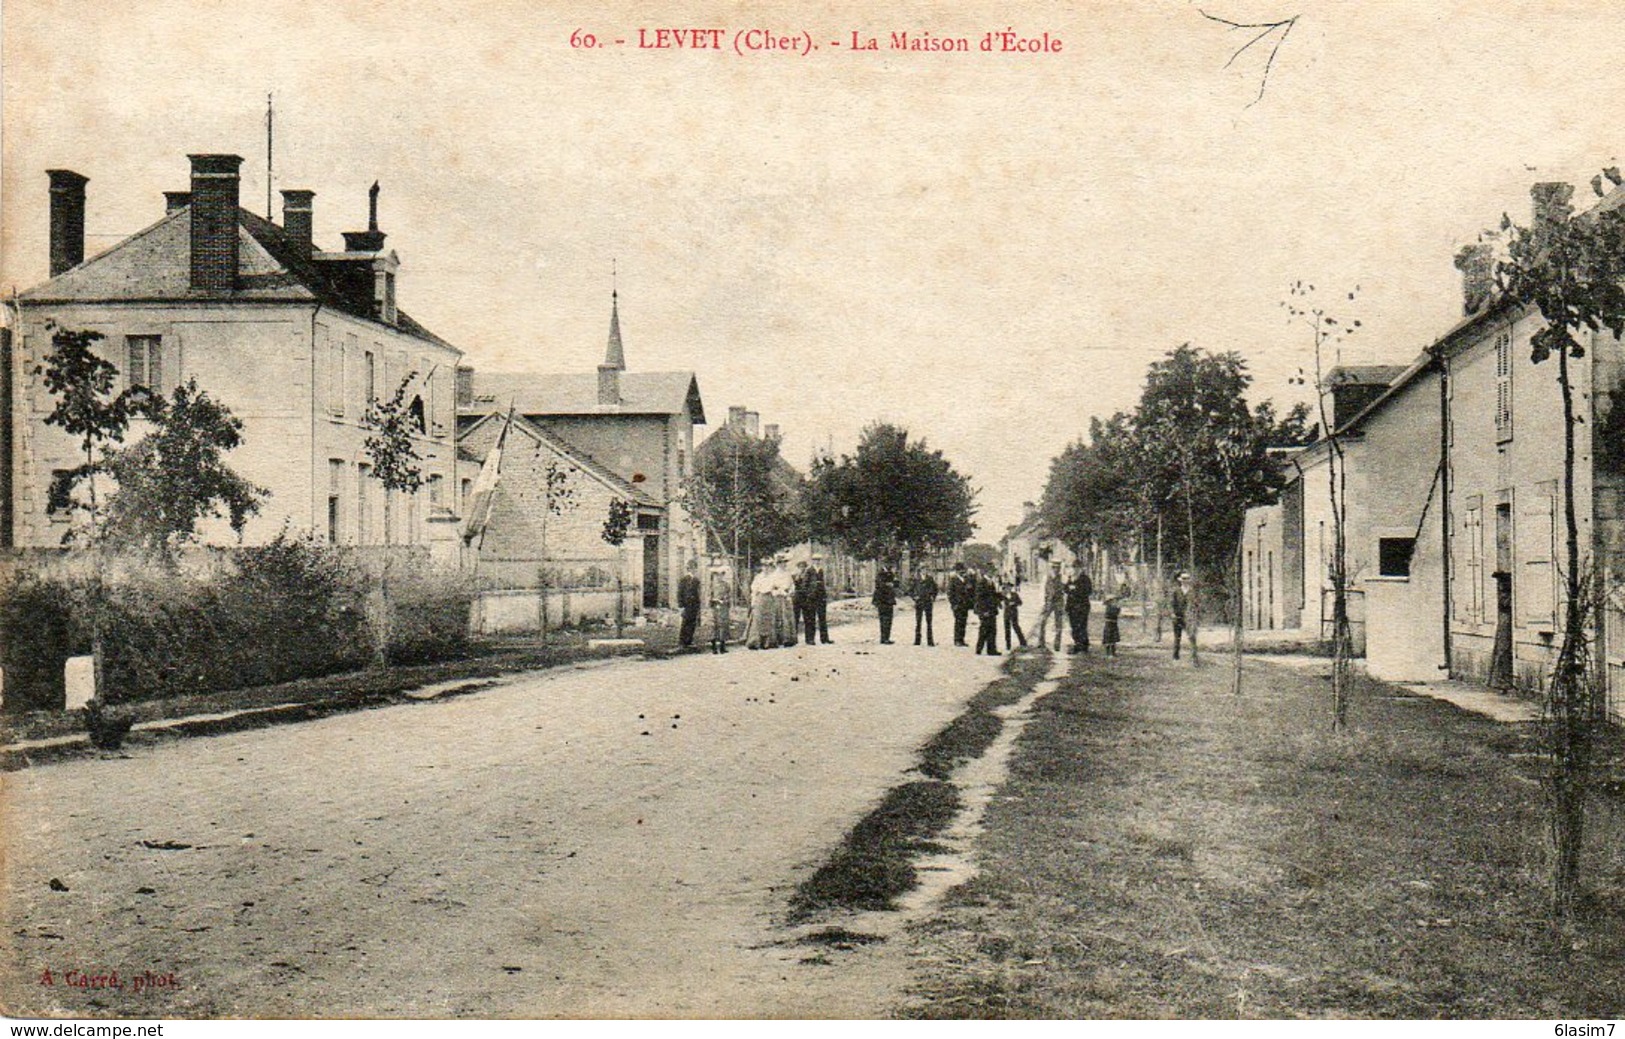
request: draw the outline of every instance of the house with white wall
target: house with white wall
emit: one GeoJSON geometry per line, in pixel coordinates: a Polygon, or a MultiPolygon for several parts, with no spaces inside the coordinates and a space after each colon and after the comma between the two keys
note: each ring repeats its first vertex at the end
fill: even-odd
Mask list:
{"type": "MultiPolygon", "coordinates": [[[[190,378],[244,422],[243,443],[226,459],[234,471],[270,492],[243,532],[244,543],[264,543],[287,529],[346,545],[454,543],[451,489],[455,478],[455,373],[462,352],[414,320],[396,303],[400,261],[377,226],[377,185],[373,186],[368,230],[346,233],[344,248],[328,251],[312,240],[313,190],[286,190],[280,226],[240,207],[240,156],[192,154],[190,190],[166,192],[166,211],[156,221],[97,255],[85,259],[86,177],[71,170],[50,170],[50,278],[10,300],[5,392],[4,487],[9,504],[0,538],[6,546],[47,547],[62,543],[69,516],[48,509],[47,494],[54,472],[82,463],[74,438],[43,421],[54,405],[38,371],[56,328],[100,333],[97,350],[118,369],[119,389],[138,384],[166,394],[190,378]],[[405,384],[414,423],[413,441],[426,482],[418,493],[387,493],[373,474],[365,447],[367,406],[405,384]]],[[[222,519],[200,530],[203,541],[226,545],[237,540],[222,519]]]]}

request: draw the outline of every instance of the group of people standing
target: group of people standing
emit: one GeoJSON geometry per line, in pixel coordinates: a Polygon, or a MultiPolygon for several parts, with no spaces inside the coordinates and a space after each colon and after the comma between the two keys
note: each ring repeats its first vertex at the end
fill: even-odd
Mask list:
{"type": "MultiPolygon", "coordinates": [[[[923,569],[903,591],[891,570],[879,571],[871,601],[878,611],[880,644],[893,644],[892,627],[900,594],[913,599],[915,617],[914,645],[934,646],[934,610],[939,595],[945,598],[953,619],[953,646],[965,647],[971,613],[979,619],[974,653],[1000,656],[998,635],[1002,627],[1005,651],[1028,646],[1029,635],[1040,646],[1046,645],[1053,622],[1053,650],[1061,651],[1065,629],[1070,628],[1072,653],[1090,653],[1094,586],[1087,568],[1079,566],[1067,577],[1060,562],[1053,562],[1044,581],[1037,624],[1024,634],[1019,611],[1023,603],[1019,583],[998,577],[988,568],[973,569],[959,561],[940,583],[932,572],[923,569]]],[[[748,649],[794,647],[803,636],[807,644],[830,644],[827,615],[828,589],[820,558],[796,563],[793,573],[785,556],[764,562],[750,584],[750,611],[744,639],[748,649]]],[[[733,593],[731,573],[720,567],[712,569],[708,596],[712,617],[711,652],[726,653],[729,639],[733,593]]],[[[691,561],[677,591],[682,617],[679,642],[684,650],[694,650],[703,596],[697,563],[691,561]]],[[[1169,602],[1174,637],[1173,656],[1178,659],[1192,591],[1188,574],[1181,573],[1169,602]]],[[[1100,642],[1106,655],[1115,655],[1120,639],[1121,592],[1105,598],[1100,642]]]]}
{"type": "MultiPolygon", "coordinates": [[[[940,584],[930,571],[922,571],[910,584],[906,593],[913,600],[915,611],[915,645],[934,646],[934,606],[940,593],[946,598],[953,620],[953,645],[965,647],[970,616],[974,612],[979,620],[974,653],[1000,656],[998,635],[1003,628],[1005,652],[1029,644],[1020,619],[1021,596],[1019,584],[996,576],[990,568],[971,569],[959,561],[940,584]]],[[[1090,620],[1093,603],[1093,582],[1086,568],[1078,567],[1068,580],[1056,561],[1045,582],[1038,621],[1031,634],[1038,645],[1045,645],[1050,623],[1054,622],[1054,650],[1060,651],[1065,627],[1071,627],[1073,653],[1090,652],[1090,620]]],[[[888,571],[881,571],[872,600],[879,614],[880,643],[892,644],[891,631],[899,593],[895,577],[888,571]]],[[[1105,600],[1101,641],[1107,655],[1113,655],[1120,640],[1120,598],[1114,595],[1105,600]]]]}
{"type": "MultiPolygon", "coordinates": [[[[792,573],[787,557],[780,556],[763,563],[750,584],[750,608],[744,642],[749,650],[796,646],[802,636],[808,644],[830,644],[827,615],[828,589],[820,558],[798,562],[792,573]]],[[[728,570],[719,567],[712,570],[709,600],[712,616],[711,652],[726,653],[731,630],[732,580],[728,570]]],[[[694,650],[702,599],[697,563],[691,561],[678,589],[678,603],[682,613],[679,641],[683,650],[694,650]]]]}

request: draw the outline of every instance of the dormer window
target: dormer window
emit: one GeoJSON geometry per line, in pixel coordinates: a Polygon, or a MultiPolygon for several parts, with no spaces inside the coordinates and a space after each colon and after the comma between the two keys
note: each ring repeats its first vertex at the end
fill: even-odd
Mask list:
{"type": "Polygon", "coordinates": [[[379,259],[374,266],[374,281],[373,310],[377,319],[392,326],[397,323],[397,311],[395,301],[395,271],[388,259],[379,259]]]}

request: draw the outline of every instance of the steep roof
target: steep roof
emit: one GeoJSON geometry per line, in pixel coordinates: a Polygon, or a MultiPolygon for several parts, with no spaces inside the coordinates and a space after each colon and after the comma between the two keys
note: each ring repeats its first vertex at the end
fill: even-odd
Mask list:
{"type": "Polygon", "coordinates": [[[525,415],[576,415],[619,414],[666,415],[687,413],[695,424],[706,423],[695,374],[691,371],[669,372],[623,372],[619,373],[620,404],[599,404],[597,373],[506,373],[478,371],[473,372],[473,405],[461,408],[462,414],[478,413],[513,403],[516,412],[525,415]]]}
{"type": "MultiPolygon", "coordinates": [[[[37,302],[126,302],[225,301],[318,303],[366,320],[376,320],[359,302],[342,292],[324,263],[310,258],[310,248],[279,226],[247,210],[238,209],[239,266],[237,287],[229,294],[190,287],[191,207],[177,210],[99,254],[20,295],[22,300],[37,302]]],[[[401,311],[397,311],[396,330],[452,350],[458,349],[401,311]]]]}
{"type": "MultiPolygon", "coordinates": [[[[554,452],[622,497],[640,506],[657,509],[663,507],[651,495],[636,485],[624,479],[584,451],[526,419],[523,415],[516,412],[514,419],[514,429],[554,452]]],[[[460,445],[474,432],[490,422],[504,422],[504,413],[492,409],[458,435],[459,453],[469,455],[473,460],[483,462],[483,457],[476,457],[460,445]]]]}

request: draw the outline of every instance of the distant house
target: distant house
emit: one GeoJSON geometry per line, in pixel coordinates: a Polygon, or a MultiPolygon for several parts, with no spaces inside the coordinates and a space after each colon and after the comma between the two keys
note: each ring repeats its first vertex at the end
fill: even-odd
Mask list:
{"type": "MultiPolygon", "coordinates": [[[[605,360],[595,374],[492,373],[463,369],[458,372],[457,409],[465,453],[484,459],[484,453],[467,437],[493,415],[504,415],[510,410],[550,437],[575,460],[615,477],[637,492],[637,513],[632,534],[639,554],[642,606],[671,606],[684,566],[700,550],[680,497],[681,488],[692,467],[695,427],[707,421],[694,372],[627,372],[618,313],[618,294],[614,292],[605,360]]],[[[465,466],[458,480],[464,499],[472,488],[478,466],[465,466]]],[[[535,458],[540,465],[551,454],[543,452],[535,458]]],[[[538,562],[542,561],[541,546],[536,546],[538,562]]]]}
{"type": "MultiPolygon", "coordinates": [[[[860,561],[836,545],[807,540],[788,547],[782,552],[793,564],[804,561],[822,566],[831,596],[856,595],[866,596],[872,592],[877,568],[875,561],[860,561]]],[[[775,423],[762,424],[760,413],[739,405],[729,406],[727,420],[696,448],[696,460],[720,458],[726,460],[737,445],[750,440],[780,440],[780,427],[775,423]]],[[[707,552],[714,557],[726,557],[742,584],[748,582],[751,570],[761,562],[743,547],[736,554],[727,530],[706,530],[700,533],[707,552]]],[[[775,469],[779,491],[793,500],[800,492],[801,473],[780,454],[775,469]]]]}
{"type": "Polygon", "coordinates": [[[1002,559],[1001,569],[1006,577],[1023,582],[1042,582],[1052,562],[1059,562],[1068,571],[1075,559],[1073,551],[1049,532],[1035,503],[1023,502],[1023,519],[1009,528],[999,542],[1002,559]]]}
{"type": "MultiPolygon", "coordinates": [[[[2,392],[6,429],[0,443],[8,508],[0,517],[0,545],[53,546],[61,542],[69,517],[47,511],[47,493],[54,472],[82,462],[72,438],[43,421],[53,404],[36,369],[51,347],[52,327],[100,332],[100,353],[119,370],[120,387],[142,384],[165,394],[190,377],[244,422],[244,444],[227,457],[233,469],[271,493],[243,533],[246,543],[265,542],[287,527],[345,545],[448,543],[455,525],[449,494],[456,466],[454,376],[462,352],[418,323],[396,304],[397,255],[385,250],[374,187],[368,231],[346,233],[344,249],[326,252],[312,240],[313,191],[285,189],[281,226],[239,207],[239,156],[192,155],[190,191],[167,192],[164,216],[98,255],[85,259],[86,177],[69,170],[50,170],[50,279],[14,299],[2,392]],[[370,470],[362,421],[371,400],[392,394],[406,380],[426,484],[418,494],[386,494],[370,470]]],[[[222,544],[236,540],[222,520],[200,531],[205,540],[222,544]]]]}

